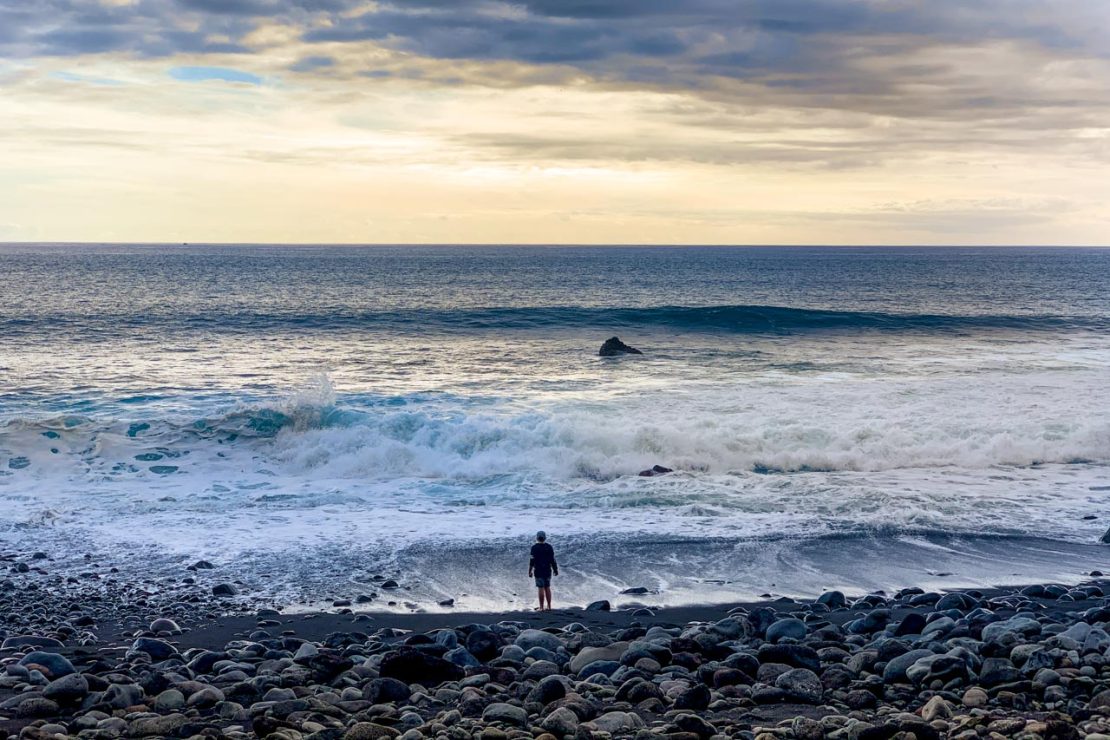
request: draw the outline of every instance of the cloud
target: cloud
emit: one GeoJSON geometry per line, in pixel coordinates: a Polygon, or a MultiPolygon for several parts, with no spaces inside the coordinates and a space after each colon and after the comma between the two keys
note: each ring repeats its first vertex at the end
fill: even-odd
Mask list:
{"type": "Polygon", "coordinates": [[[316,55],[302,58],[294,64],[290,65],[289,70],[296,72],[310,72],[335,66],[335,59],[329,56],[316,55]]]}
{"type": "Polygon", "coordinates": [[[68,82],[77,83],[81,83],[99,86],[119,86],[126,83],[115,79],[65,71],[50,72],[52,78],[68,82]]]}
{"type": "Polygon", "coordinates": [[[263,79],[259,76],[231,68],[204,66],[184,66],[171,68],[168,73],[174,79],[187,82],[194,82],[217,81],[235,83],[240,83],[257,86],[263,84],[263,79]]]}
{"type": "MultiPolygon", "coordinates": [[[[1045,239],[1065,220],[1104,235],[1110,143],[1110,4],[1084,0],[475,0],[0,0],[0,140],[25,158],[21,177],[66,179],[80,161],[89,172],[126,159],[134,168],[133,182],[160,182],[167,157],[192,173],[197,193],[215,162],[238,184],[272,176],[276,197],[293,197],[307,172],[347,184],[355,195],[367,183],[406,182],[416,224],[427,188],[452,201],[458,221],[516,223],[546,233],[557,213],[587,213],[591,202],[602,203],[589,227],[596,238],[630,238],[598,222],[610,217],[636,219],[649,237],[667,223],[692,241],[704,226],[706,240],[738,239],[737,223],[764,224],[747,238],[771,241],[792,228],[821,231],[834,221],[861,234],[876,228],[893,239],[904,228],[1002,234],[1007,223],[1030,227],[1015,237],[1045,239]],[[537,204],[472,209],[478,192],[504,205],[539,191],[537,204]],[[1080,210],[1045,206],[1057,194],[1080,210]],[[253,94],[228,94],[228,86],[250,86],[253,94]],[[70,119],[81,122],[73,131],[55,128],[70,119]]],[[[407,203],[404,188],[382,188],[395,210],[407,203]]],[[[351,194],[352,214],[366,201],[351,194]]]]}

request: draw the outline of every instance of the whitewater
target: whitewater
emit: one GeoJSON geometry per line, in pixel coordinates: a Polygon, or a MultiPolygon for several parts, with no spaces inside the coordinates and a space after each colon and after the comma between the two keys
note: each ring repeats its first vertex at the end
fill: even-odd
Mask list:
{"type": "Polygon", "coordinates": [[[167,573],[200,556],[224,564],[256,588],[310,605],[341,593],[373,570],[400,574],[420,607],[448,595],[464,606],[499,608],[526,591],[515,555],[541,527],[564,549],[569,597],[604,598],[629,585],[648,585],[659,603],[843,589],[1075,578],[1110,561],[1098,540],[1110,522],[1110,313],[1105,282],[1110,254],[1103,250],[920,250],[585,248],[225,247],[24,245],[0,247],[4,279],[0,300],[0,539],[23,546],[66,541],[75,551],[108,549],[122,565],[167,573]],[[646,352],[642,357],[599,358],[596,347],[613,333],[646,352]],[[676,472],[651,478],[637,474],[657,463],[676,472]]]}

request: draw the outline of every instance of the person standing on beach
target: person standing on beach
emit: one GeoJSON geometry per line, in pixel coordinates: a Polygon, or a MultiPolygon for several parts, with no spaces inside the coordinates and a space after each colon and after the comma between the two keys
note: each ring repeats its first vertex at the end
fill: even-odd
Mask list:
{"type": "Polygon", "coordinates": [[[558,567],[552,546],[546,542],[546,533],[542,530],[536,533],[536,542],[531,548],[528,575],[535,579],[535,583],[538,590],[539,606],[538,611],[551,610],[552,606],[551,579],[553,575],[558,575],[558,567]]]}

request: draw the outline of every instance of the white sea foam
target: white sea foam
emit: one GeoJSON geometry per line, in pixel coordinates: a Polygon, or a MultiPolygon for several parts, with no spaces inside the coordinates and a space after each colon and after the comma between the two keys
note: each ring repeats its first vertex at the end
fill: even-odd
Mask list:
{"type": "Polygon", "coordinates": [[[419,395],[398,398],[344,397],[323,375],[278,403],[224,409],[197,419],[180,412],[149,420],[59,417],[6,423],[0,439],[6,457],[18,461],[0,480],[4,524],[81,528],[119,539],[192,549],[202,537],[206,547],[229,552],[303,547],[348,538],[401,545],[435,538],[484,539],[530,529],[537,517],[566,533],[649,533],[657,536],[810,537],[849,532],[933,532],[1021,534],[1089,542],[1103,525],[1082,516],[1106,510],[1099,487],[1110,481],[1110,390],[1100,369],[1069,369],[993,375],[990,382],[969,384],[961,377],[743,377],[663,390],[645,382],[630,392],[568,399],[540,396],[498,400],[419,395]],[[657,463],[677,469],[672,475],[642,479],[636,472],[657,463]]]}

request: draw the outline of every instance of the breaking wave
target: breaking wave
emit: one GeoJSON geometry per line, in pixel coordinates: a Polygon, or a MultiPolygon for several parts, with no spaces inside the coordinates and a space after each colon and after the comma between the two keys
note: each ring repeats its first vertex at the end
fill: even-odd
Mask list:
{"type": "Polygon", "coordinates": [[[693,332],[792,334],[865,331],[927,333],[951,333],[1000,330],[1029,331],[1106,331],[1110,324],[1104,317],[1003,314],[963,315],[822,310],[762,305],[724,305],[712,306],[602,307],[558,306],[357,311],[339,309],[327,312],[270,313],[251,310],[157,313],[90,316],[41,313],[26,316],[12,315],[0,320],[0,336],[35,334],[46,328],[55,331],[80,330],[90,339],[100,331],[115,332],[122,330],[198,331],[217,334],[248,334],[262,331],[315,332],[323,330],[344,330],[474,332],[505,330],[557,330],[581,327],[618,329],[638,327],[693,332]]]}
{"type": "Polygon", "coordinates": [[[261,459],[288,472],[338,478],[428,478],[471,479],[531,471],[558,480],[612,480],[658,463],[695,474],[878,471],[918,468],[988,468],[993,467],[1110,462],[1110,421],[1077,411],[1071,423],[1060,423],[1058,416],[1040,418],[1023,408],[952,416],[946,403],[907,401],[887,405],[881,419],[854,397],[846,397],[824,415],[806,411],[804,398],[760,400],[752,388],[749,406],[726,414],[715,410],[728,399],[703,398],[698,405],[631,403],[621,406],[569,406],[522,411],[513,406],[479,406],[437,396],[360,397],[357,403],[337,403],[329,386],[313,397],[300,396],[284,404],[237,408],[215,416],[130,419],[60,416],[31,421],[10,421],[0,426],[0,468],[13,473],[35,473],[34,467],[58,467],[59,458],[75,460],[90,468],[124,474],[141,473],[217,446],[223,458],[261,459]]]}

